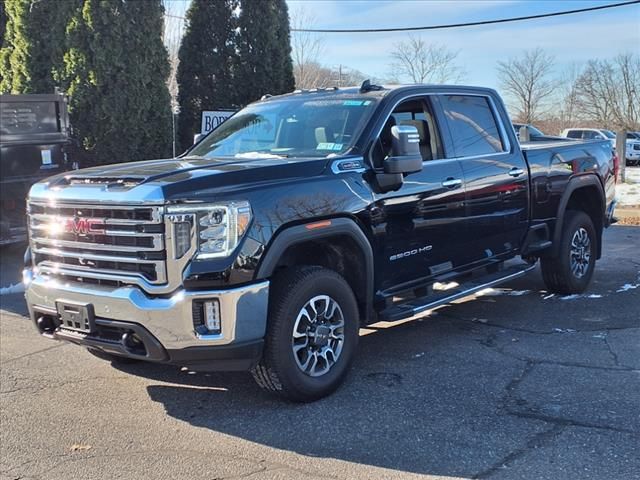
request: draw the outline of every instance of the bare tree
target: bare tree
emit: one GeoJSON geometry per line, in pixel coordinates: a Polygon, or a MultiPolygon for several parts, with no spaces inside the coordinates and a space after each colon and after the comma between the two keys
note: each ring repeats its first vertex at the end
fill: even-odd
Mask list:
{"type": "Polygon", "coordinates": [[[173,111],[177,106],[178,84],[176,78],[177,70],[179,62],[178,53],[181,41],[184,31],[185,20],[179,14],[179,4],[170,0],[162,0],[165,11],[164,24],[163,40],[168,53],[170,68],[170,73],[166,83],[170,93],[172,109],[173,111]]]}
{"type": "MultiPolygon", "coordinates": [[[[298,31],[291,34],[291,43],[294,75],[297,88],[315,88],[328,86],[331,81],[330,75],[330,71],[319,64],[319,59],[324,49],[323,38],[312,32],[302,32],[298,31]]],[[[315,17],[302,6],[292,11],[291,16],[291,24],[294,29],[311,28],[315,25],[315,17]]]]}
{"type": "Polygon", "coordinates": [[[525,123],[531,123],[537,120],[544,112],[546,102],[550,100],[554,94],[557,82],[550,77],[554,67],[554,59],[540,48],[526,51],[521,57],[515,57],[498,63],[497,69],[501,87],[517,116],[518,120],[525,123]]]}
{"type": "Polygon", "coordinates": [[[584,70],[575,83],[578,93],[578,104],[585,119],[609,128],[635,130],[640,128],[640,55],[628,53],[619,55],[612,60],[592,60],[588,62],[584,70]]]}
{"type": "Polygon", "coordinates": [[[560,130],[570,127],[575,126],[581,119],[580,113],[579,98],[580,93],[577,85],[577,81],[581,74],[582,70],[581,66],[577,63],[573,63],[566,69],[561,78],[560,83],[561,107],[557,114],[558,120],[560,124],[560,130]]]}
{"type": "Polygon", "coordinates": [[[459,52],[449,50],[443,45],[426,43],[421,37],[409,36],[406,41],[396,43],[391,54],[391,77],[406,78],[415,83],[458,83],[464,78],[465,73],[455,62],[459,52]]]}

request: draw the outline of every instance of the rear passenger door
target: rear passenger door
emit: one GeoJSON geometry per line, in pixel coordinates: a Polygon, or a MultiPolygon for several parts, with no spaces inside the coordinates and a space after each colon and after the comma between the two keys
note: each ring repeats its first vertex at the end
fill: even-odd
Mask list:
{"type": "Polygon", "coordinates": [[[464,176],[467,247],[465,251],[466,263],[482,262],[508,254],[519,248],[528,228],[528,212],[529,198],[527,165],[511,129],[506,128],[501,119],[507,118],[503,108],[498,110],[496,101],[488,95],[472,94],[440,94],[438,100],[443,121],[448,127],[454,156],[461,164],[464,176]]]}

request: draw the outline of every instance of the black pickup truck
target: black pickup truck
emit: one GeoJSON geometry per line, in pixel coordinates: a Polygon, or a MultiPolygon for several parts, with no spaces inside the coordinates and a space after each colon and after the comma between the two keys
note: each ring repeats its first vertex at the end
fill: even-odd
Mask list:
{"type": "Polygon", "coordinates": [[[62,174],[35,185],[29,195],[30,255],[24,274],[30,315],[41,335],[82,345],[95,355],[114,361],[146,360],[185,366],[198,370],[250,370],[260,387],[297,401],[310,401],[331,393],[344,380],[357,349],[359,327],[376,321],[398,321],[525,274],[539,261],[548,290],[569,295],[586,290],[602,250],[602,230],[613,222],[615,180],[612,152],[608,141],[553,140],[519,145],[501,99],[493,89],[456,86],[378,86],[365,82],[361,87],[304,91],[262,99],[235,114],[179,158],[107,166],[62,174]]]}

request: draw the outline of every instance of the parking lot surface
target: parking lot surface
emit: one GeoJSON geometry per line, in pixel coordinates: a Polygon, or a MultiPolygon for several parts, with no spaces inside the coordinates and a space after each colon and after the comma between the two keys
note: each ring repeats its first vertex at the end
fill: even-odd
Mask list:
{"type": "Polygon", "coordinates": [[[88,354],[83,348],[39,338],[25,315],[21,295],[3,295],[0,317],[0,479],[276,479],[443,478],[540,479],[640,479],[640,226],[610,228],[605,235],[604,258],[598,263],[593,283],[586,295],[563,297],[546,293],[539,271],[478,297],[451,304],[417,320],[392,327],[383,323],[363,331],[358,357],[347,383],[331,397],[306,406],[284,402],[262,393],[247,374],[198,373],[160,365],[140,364],[115,367],[88,354]]]}

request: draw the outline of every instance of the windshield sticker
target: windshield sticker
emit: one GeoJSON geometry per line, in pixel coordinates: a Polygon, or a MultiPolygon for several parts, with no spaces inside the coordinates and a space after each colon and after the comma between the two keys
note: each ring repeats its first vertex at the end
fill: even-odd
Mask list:
{"type": "Polygon", "coordinates": [[[367,106],[371,104],[373,102],[370,100],[366,100],[368,101],[364,101],[363,104],[365,106],[367,106]]]}
{"type": "Polygon", "coordinates": [[[343,103],[344,106],[360,106],[364,104],[365,103],[361,100],[345,100],[343,103]]]}
{"type": "Polygon", "coordinates": [[[319,150],[323,150],[338,151],[342,150],[344,144],[340,143],[322,142],[317,145],[316,149],[319,150]]]}

